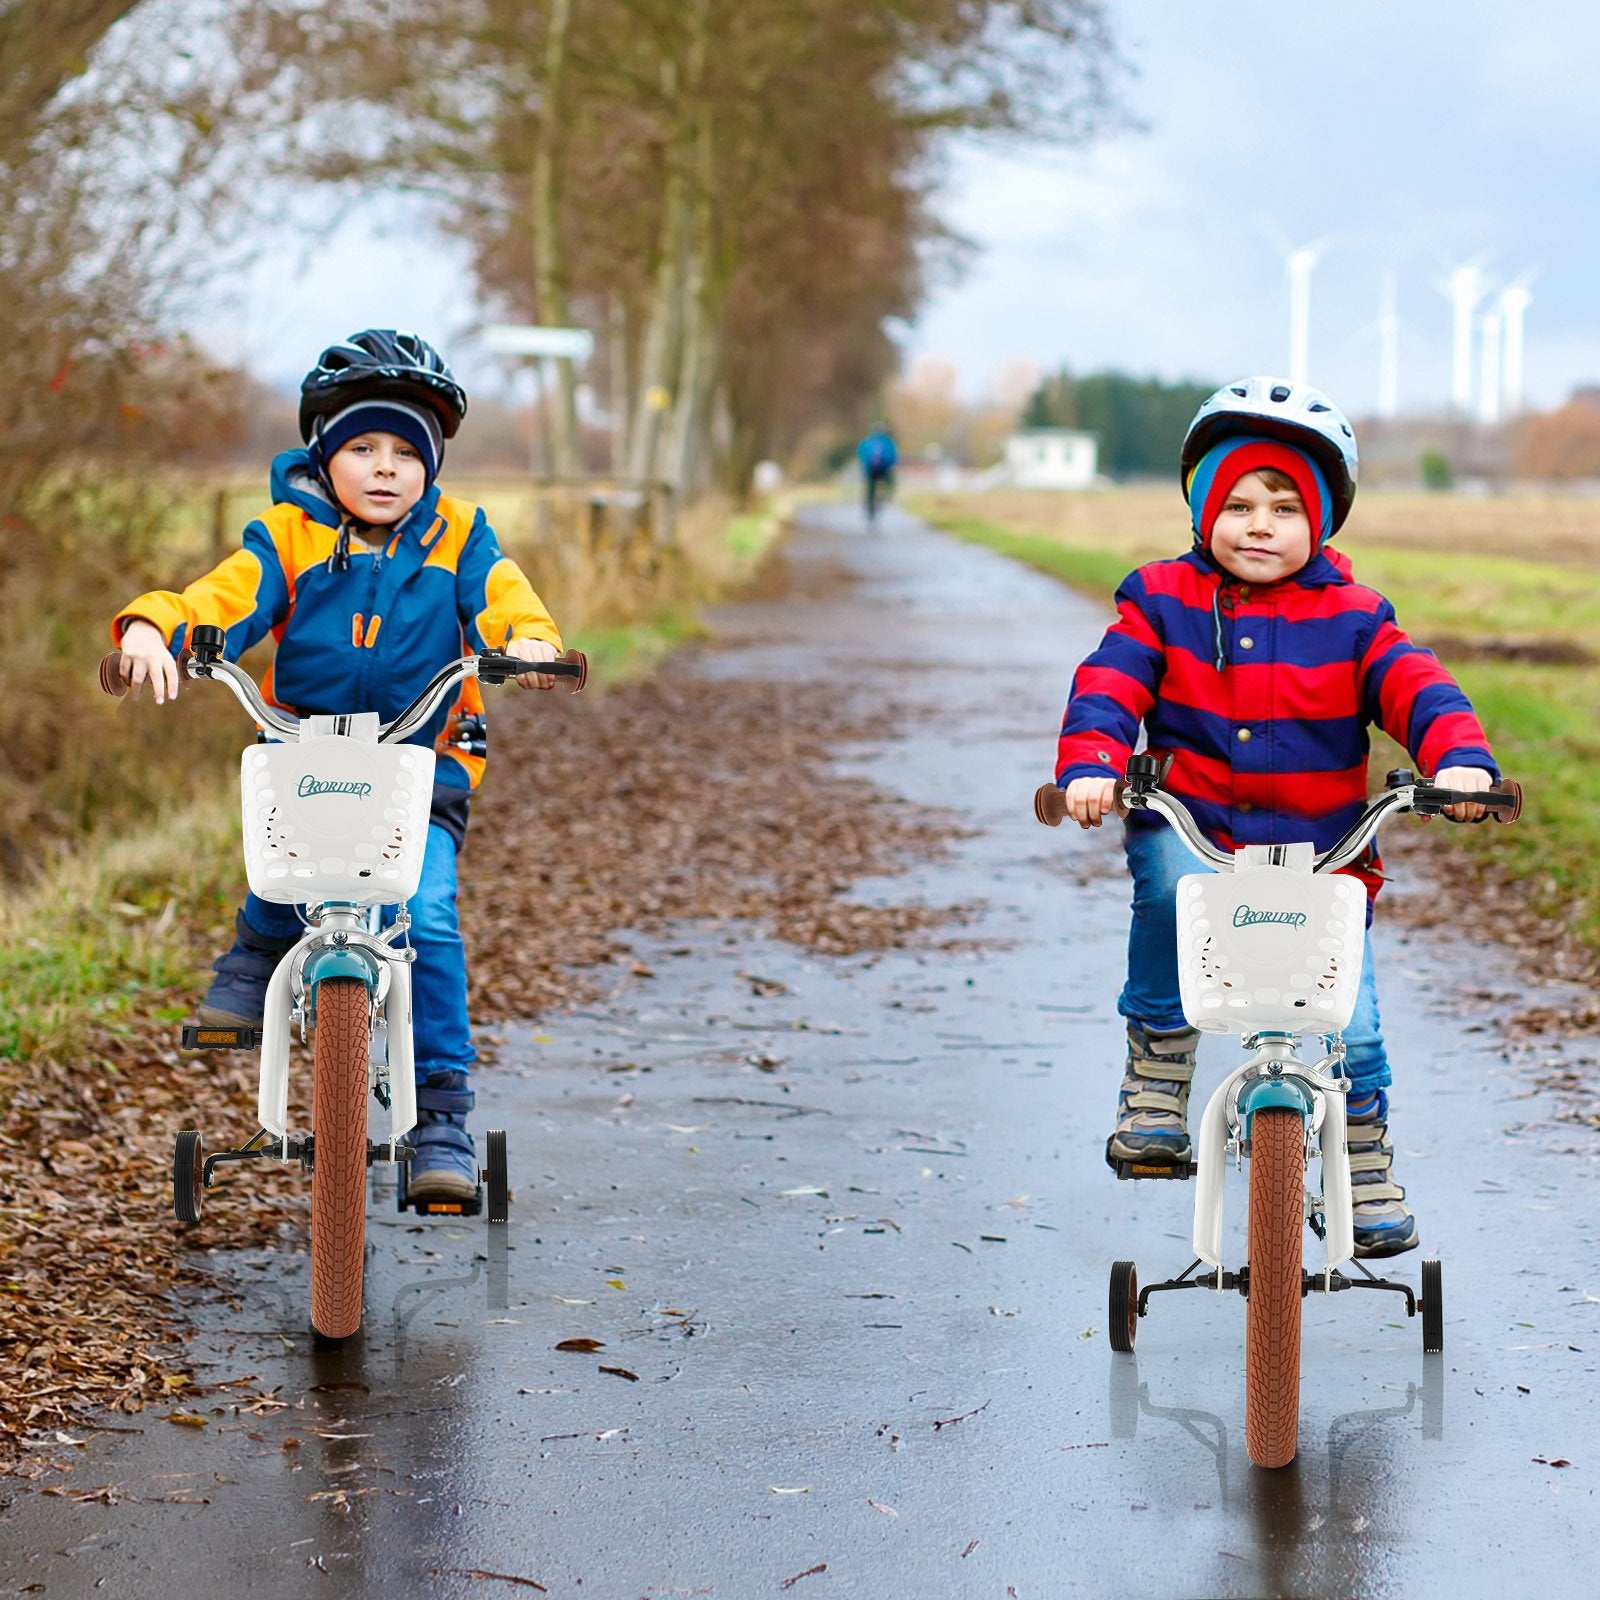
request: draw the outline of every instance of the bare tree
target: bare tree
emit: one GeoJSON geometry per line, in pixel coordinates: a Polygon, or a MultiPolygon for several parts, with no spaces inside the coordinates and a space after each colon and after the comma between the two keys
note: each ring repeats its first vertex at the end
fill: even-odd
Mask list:
{"type": "MultiPolygon", "coordinates": [[[[952,131],[1086,138],[1108,114],[1114,57],[1097,0],[637,0],[371,0],[261,0],[241,12],[238,55],[272,91],[279,114],[280,168],[343,182],[405,184],[436,199],[443,224],[472,240],[482,290],[505,313],[597,328],[620,470],[691,492],[716,463],[740,485],[757,453],[781,445],[814,407],[861,401],[892,369],[893,351],[877,326],[885,316],[914,311],[929,253],[945,244],[926,204],[936,141],[952,131]]],[[[558,469],[576,461],[573,375],[564,365],[551,419],[558,469]]]]}

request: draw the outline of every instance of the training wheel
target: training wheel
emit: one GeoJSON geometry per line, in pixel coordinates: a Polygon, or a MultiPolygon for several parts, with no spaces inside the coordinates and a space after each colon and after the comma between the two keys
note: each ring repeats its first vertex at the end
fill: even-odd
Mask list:
{"type": "Polygon", "coordinates": [[[183,1130],[176,1137],[173,1167],[173,1203],[175,1216],[180,1222],[193,1223],[199,1220],[201,1209],[201,1191],[203,1187],[204,1149],[201,1133],[191,1130],[183,1130]]]}
{"type": "Polygon", "coordinates": [[[508,1221],[509,1201],[506,1132],[496,1129],[487,1131],[487,1166],[485,1174],[487,1190],[487,1221],[492,1224],[503,1224],[508,1221]]]}
{"type": "Polygon", "coordinates": [[[1131,1353],[1134,1348],[1138,1311],[1138,1292],[1136,1267],[1133,1261],[1120,1260],[1113,1263],[1110,1274],[1108,1308],[1108,1336],[1112,1349],[1119,1353],[1131,1353]]]}
{"type": "Polygon", "coordinates": [[[1442,1263],[1436,1259],[1425,1259],[1421,1266],[1421,1294],[1420,1301],[1424,1352],[1429,1353],[1443,1352],[1444,1344],[1442,1289],[1442,1263]]]}

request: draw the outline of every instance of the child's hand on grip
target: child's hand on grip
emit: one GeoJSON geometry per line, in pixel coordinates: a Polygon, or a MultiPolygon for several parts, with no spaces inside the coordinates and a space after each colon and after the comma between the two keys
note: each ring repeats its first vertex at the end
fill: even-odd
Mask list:
{"type": "Polygon", "coordinates": [[[1081,777],[1071,781],[1064,790],[1068,816],[1083,828],[1100,826],[1104,817],[1115,810],[1115,779],[1081,777]]]}
{"type": "Polygon", "coordinates": [[[120,668],[123,681],[135,690],[148,680],[153,686],[155,702],[159,705],[178,696],[180,676],[177,665],[160,630],[148,622],[137,618],[127,622],[120,643],[122,657],[120,668]]]}
{"type": "MultiPolygon", "coordinates": [[[[505,647],[504,654],[532,662],[547,662],[557,660],[558,653],[552,645],[544,641],[524,638],[511,640],[505,647]]],[[[556,677],[546,674],[522,674],[516,680],[520,687],[527,689],[536,687],[548,691],[555,687],[556,677]]]]}

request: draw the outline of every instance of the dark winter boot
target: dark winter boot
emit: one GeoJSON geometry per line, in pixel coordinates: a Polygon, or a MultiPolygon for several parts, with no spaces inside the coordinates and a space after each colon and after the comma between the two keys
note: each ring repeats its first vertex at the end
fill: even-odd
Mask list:
{"type": "Polygon", "coordinates": [[[416,1153],[409,1164],[407,1186],[412,1199],[447,1201],[471,1199],[477,1190],[478,1172],[474,1140],[466,1128],[466,1120],[475,1103],[475,1094],[468,1086],[469,1074],[461,1070],[435,1070],[419,1081],[416,1094],[419,1121],[408,1137],[416,1153]]]}
{"type": "Polygon", "coordinates": [[[1118,1102],[1118,1122],[1105,1150],[1108,1163],[1114,1166],[1118,1160],[1180,1164],[1192,1160],[1192,1148],[1186,1117],[1199,1037],[1197,1029],[1155,1030],[1130,1020],[1127,1029],[1129,1049],[1118,1102]]]}
{"type": "Polygon", "coordinates": [[[279,962],[298,942],[293,938],[279,938],[259,933],[246,920],[242,910],[236,914],[236,939],[234,945],[212,965],[217,976],[195,1014],[201,1026],[221,1028],[262,1027],[267,986],[279,962]]]}
{"type": "Polygon", "coordinates": [[[1387,1095],[1379,1090],[1362,1099],[1352,1096],[1347,1102],[1347,1146],[1351,1176],[1355,1253],[1356,1257],[1380,1257],[1402,1253],[1418,1246],[1418,1232],[1415,1218],[1405,1203],[1405,1190],[1392,1180],[1393,1147],[1387,1128],[1387,1095]]]}

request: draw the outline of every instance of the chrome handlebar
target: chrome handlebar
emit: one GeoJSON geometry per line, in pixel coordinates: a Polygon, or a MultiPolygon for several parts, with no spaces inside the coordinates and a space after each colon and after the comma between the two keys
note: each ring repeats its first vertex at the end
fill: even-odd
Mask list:
{"type": "MultiPolygon", "coordinates": [[[[578,692],[587,684],[587,659],[580,650],[568,649],[558,660],[533,662],[492,650],[459,657],[438,670],[423,689],[390,723],[380,725],[379,742],[402,742],[430,719],[448,694],[467,678],[478,678],[487,683],[501,684],[509,677],[537,676],[567,678],[572,692],[578,692]]],[[[190,679],[220,679],[254,720],[291,741],[299,738],[303,721],[267,703],[254,680],[237,665],[222,658],[224,635],[220,628],[197,625],[191,632],[191,647],[182,654],[180,667],[190,679]]],[[[124,695],[129,688],[122,678],[122,654],[116,650],[101,660],[99,674],[102,690],[113,695],[124,695]]]]}
{"type": "MultiPolygon", "coordinates": [[[[1498,788],[1482,791],[1451,791],[1427,782],[1413,782],[1411,772],[1400,770],[1390,774],[1388,789],[1370,802],[1355,823],[1335,845],[1314,857],[1313,871],[1330,872],[1350,864],[1363,853],[1389,815],[1409,810],[1432,816],[1452,804],[1481,803],[1498,822],[1514,822],[1521,812],[1523,792],[1516,780],[1503,780],[1498,788]]],[[[1151,809],[1162,815],[1197,859],[1226,872],[1235,868],[1235,856],[1218,848],[1206,837],[1185,805],[1159,786],[1166,769],[1149,756],[1136,755],[1129,760],[1127,777],[1117,781],[1115,792],[1116,808],[1124,814],[1131,809],[1151,809]]],[[[1047,826],[1058,826],[1067,816],[1064,792],[1054,784],[1045,784],[1034,794],[1035,817],[1047,826]]]]}

